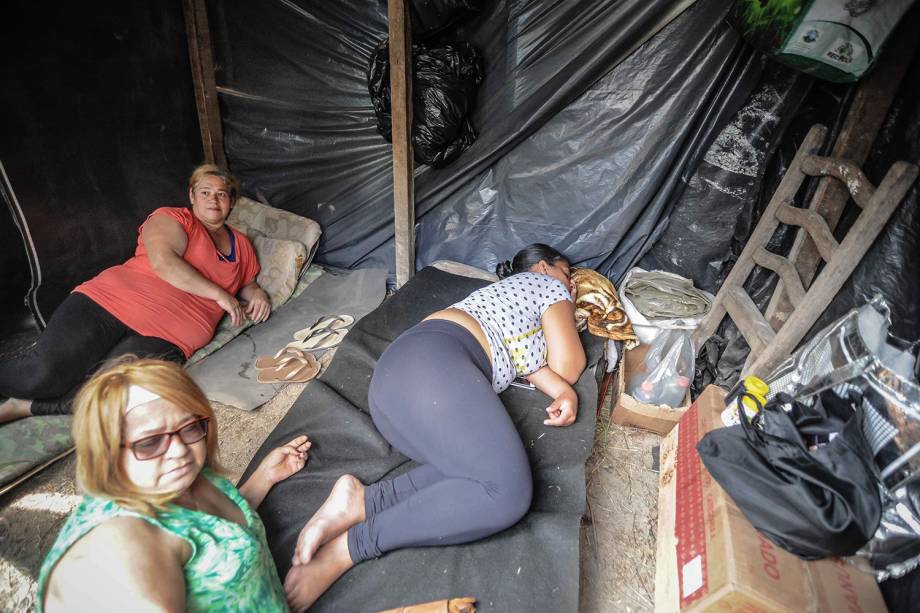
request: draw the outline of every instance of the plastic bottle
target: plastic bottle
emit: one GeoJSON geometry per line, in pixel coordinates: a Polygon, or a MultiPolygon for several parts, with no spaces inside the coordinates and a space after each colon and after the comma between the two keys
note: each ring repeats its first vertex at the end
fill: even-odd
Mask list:
{"type": "Polygon", "coordinates": [[[644,403],[657,404],[657,400],[659,393],[654,382],[646,377],[646,373],[640,373],[632,378],[635,384],[630,386],[630,395],[639,402],[644,403]]]}
{"type": "Polygon", "coordinates": [[[725,426],[740,425],[736,398],[742,394],[742,404],[748,419],[752,419],[766,403],[766,397],[769,392],[769,386],[758,377],[747,376],[726,399],[726,407],[721,414],[721,420],[725,426]]]}
{"type": "Polygon", "coordinates": [[[683,375],[671,375],[662,379],[663,387],[658,399],[658,404],[663,404],[673,408],[677,408],[682,406],[690,385],[690,377],[683,375]]]}

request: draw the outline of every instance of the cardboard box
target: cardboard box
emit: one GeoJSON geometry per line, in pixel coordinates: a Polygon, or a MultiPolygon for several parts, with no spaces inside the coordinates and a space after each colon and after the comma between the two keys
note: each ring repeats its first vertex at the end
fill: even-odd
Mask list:
{"type": "Polygon", "coordinates": [[[696,444],[705,433],[722,425],[720,415],[724,407],[725,390],[710,385],[684,414],[677,427],[661,442],[661,458],[655,609],[658,613],[678,611],[698,613],[704,611],[731,612],[885,612],[886,608],[875,579],[838,558],[807,562],[776,546],[754,529],[733,502],[705,469],[696,451],[696,444]]]}
{"type": "Polygon", "coordinates": [[[667,435],[677,423],[690,404],[689,392],[682,407],[672,408],[665,405],[656,405],[639,402],[625,391],[626,385],[634,374],[645,371],[645,356],[649,347],[648,345],[641,345],[634,349],[623,352],[614,385],[615,394],[614,401],[614,406],[611,416],[612,421],[617,424],[636,427],[651,431],[661,435],[667,435]]]}

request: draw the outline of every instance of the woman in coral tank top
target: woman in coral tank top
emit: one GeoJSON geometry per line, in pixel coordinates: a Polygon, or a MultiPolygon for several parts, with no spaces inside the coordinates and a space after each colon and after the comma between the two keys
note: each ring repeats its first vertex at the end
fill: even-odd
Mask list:
{"type": "Polygon", "coordinates": [[[107,269],[78,287],[62,302],[35,344],[19,354],[0,363],[0,394],[9,398],[0,404],[0,423],[27,416],[69,413],[76,390],[105,360],[128,354],[181,362],[210,340],[219,321],[226,312],[235,326],[248,318],[259,324],[270,315],[270,300],[255,280],[260,269],[253,247],[244,234],[224,223],[239,195],[238,180],[219,167],[205,164],[194,169],[189,181],[189,207],[163,207],[154,211],[140,227],[135,255],[124,263],[107,269]]]}

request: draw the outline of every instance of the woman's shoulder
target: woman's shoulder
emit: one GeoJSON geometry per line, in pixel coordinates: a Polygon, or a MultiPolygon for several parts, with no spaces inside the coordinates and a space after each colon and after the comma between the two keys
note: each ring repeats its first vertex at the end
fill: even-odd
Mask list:
{"type": "Polygon", "coordinates": [[[186,207],[159,207],[149,214],[148,219],[157,216],[164,216],[172,219],[178,222],[187,231],[193,225],[194,219],[192,211],[186,207]]]}

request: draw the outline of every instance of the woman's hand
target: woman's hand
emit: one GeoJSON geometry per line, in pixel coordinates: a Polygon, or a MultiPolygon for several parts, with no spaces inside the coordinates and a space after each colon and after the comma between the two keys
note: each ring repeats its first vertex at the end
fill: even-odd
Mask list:
{"type": "Polygon", "coordinates": [[[307,462],[308,451],[313,444],[305,434],[297,437],[285,445],[274,449],[264,458],[256,472],[263,473],[270,486],[286,479],[303,468],[307,462]]]}
{"type": "Polygon", "coordinates": [[[246,482],[237,488],[253,510],[258,507],[273,485],[286,479],[303,468],[307,462],[308,452],[312,444],[306,435],[301,435],[284,445],[269,452],[246,482]]]}
{"type": "Polygon", "coordinates": [[[217,305],[222,309],[230,316],[232,325],[237,326],[241,325],[244,321],[245,315],[243,308],[238,300],[226,291],[221,290],[221,294],[216,301],[217,305]]]}
{"type": "Polygon", "coordinates": [[[248,302],[245,308],[245,315],[256,324],[266,321],[271,311],[271,303],[268,295],[262,288],[255,285],[252,290],[248,285],[240,295],[248,302]]]}
{"type": "Polygon", "coordinates": [[[573,389],[570,388],[557,396],[552,404],[546,408],[549,418],[543,421],[545,425],[554,426],[568,426],[575,422],[577,416],[578,400],[577,395],[573,389]]]}

